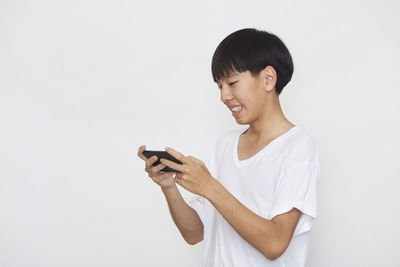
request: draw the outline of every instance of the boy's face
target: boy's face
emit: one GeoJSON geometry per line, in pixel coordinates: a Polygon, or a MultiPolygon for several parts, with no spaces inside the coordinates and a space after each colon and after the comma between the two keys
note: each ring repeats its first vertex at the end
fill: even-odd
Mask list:
{"type": "Polygon", "coordinates": [[[229,77],[222,78],[216,82],[220,90],[221,96],[221,100],[231,111],[236,120],[240,124],[250,124],[259,117],[265,110],[268,97],[275,93],[274,87],[275,83],[272,84],[272,82],[269,78],[268,73],[270,71],[267,66],[256,78],[251,75],[250,71],[246,71],[241,73],[237,72],[232,73],[229,77]],[[241,110],[237,112],[232,112],[232,107],[241,106],[241,110]]]}

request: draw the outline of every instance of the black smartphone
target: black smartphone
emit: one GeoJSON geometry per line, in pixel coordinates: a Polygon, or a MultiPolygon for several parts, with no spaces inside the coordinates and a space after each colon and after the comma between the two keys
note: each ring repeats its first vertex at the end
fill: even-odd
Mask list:
{"type": "MultiPolygon", "coordinates": [[[[150,158],[155,155],[157,156],[157,161],[155,161],[152,165],[152,166],[156,166],[159,164],[161,164],[160,159],[163,158],[170,160],[174,162],[182,165],[183,163],[167,152],[165,151],[149,150],[145,150],[144,149],[143,154],[147,159],[150,158]]],[[[161,171],[168,172],[175,172],[182,173],[179,171],[174,169],[167,166],[166,167],[161,170],[161,171]]]]}

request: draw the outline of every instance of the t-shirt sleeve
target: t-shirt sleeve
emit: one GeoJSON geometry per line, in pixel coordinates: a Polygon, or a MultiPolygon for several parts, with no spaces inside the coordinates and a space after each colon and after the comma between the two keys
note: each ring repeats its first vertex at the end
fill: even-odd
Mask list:
{"type": "MultiPolygon", "coordinates": [[[[188,200],[188,205],[194,209],[197,213],[204,224],[204,212],[206,199],[202,196],[196,195],[196,196],[189,201],[188,200]]],[[[216,178],[218,174],[217,172],[216,151],[216,147],[215,147],[209,160],[209,164],[206,164],[211,175],[215,178],[216,178]]]]}
{"type": "Polygon", "coordinates": [[[290,162],[283,172],[276,188],[274,202],[270,217],[271,219],[276,216],[287,212],[295,208],[296,208],[302,212],[293,235],[297,235],[311,230],[317,215],[317,184],[319,173],[319,165],[318,154],[314,145],[314,149],[306,149],[306,151],[300,152],[290,162]]]}

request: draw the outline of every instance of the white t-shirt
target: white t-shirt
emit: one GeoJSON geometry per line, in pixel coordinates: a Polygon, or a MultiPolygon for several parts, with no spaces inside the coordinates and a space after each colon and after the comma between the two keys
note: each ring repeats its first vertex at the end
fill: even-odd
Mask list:
{"type": "Polygon", "coordinates": [[[305,265],[310,231],[317,214],[317,182],[319,174],[319,165],[316,141],[303,127],[295,126],[284,134],[276,138],[265,147],[249,159],[239,160],[237,152],[239,137],[244,130],[230,131],[219,138],[216,144],[210,160],[207,166],[212,176],[216,179],[237,199],[245,206],[257,215],[269,220],[278,215],[289,212],[294,206],[302,212],[289,246],[281,256],[273,261],[269,260],[259,251],[241,237],[207,199],[197,196],[188,203],[198,214],[204,226],[203,267],[257,267],[261,266],[288,267],[301,267],[305,265]]]}

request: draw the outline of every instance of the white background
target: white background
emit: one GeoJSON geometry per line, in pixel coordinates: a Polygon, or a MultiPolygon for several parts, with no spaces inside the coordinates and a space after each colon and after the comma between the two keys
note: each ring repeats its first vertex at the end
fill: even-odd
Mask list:
{"type": "MultiPolygon", "coordinates": [[[[400,215],[399,118],[399,89],[400,5],[398,1],[142,1],[3,1],[0,8],[0,267],[67,266],[201,266],[202,243],[192,246],[186,244],[171,219],[166,201],[160,189],[144,172],[144,162],[136,156],[138,147],[145,143],[148,149],[163,150],[166,146],[208,162],[212,147],[219,136],[230,130],[247,128],[238,124],[220,100],[219,91],[211,77],[211,58],[217,45],[229,34],[241,28],[253,27],[277,34],[286,44],[292,55],[295,67],[292,80],[283,91],[280,97],[283,112],[290,121],[307,129],[315,138],[319,146],[320,170],[318,205],[318,219],[312,232],[307,267],[364,266],[399,266],[400,215]]],[[[180,188],[186,200],[194,196],[180,188]]]]}

